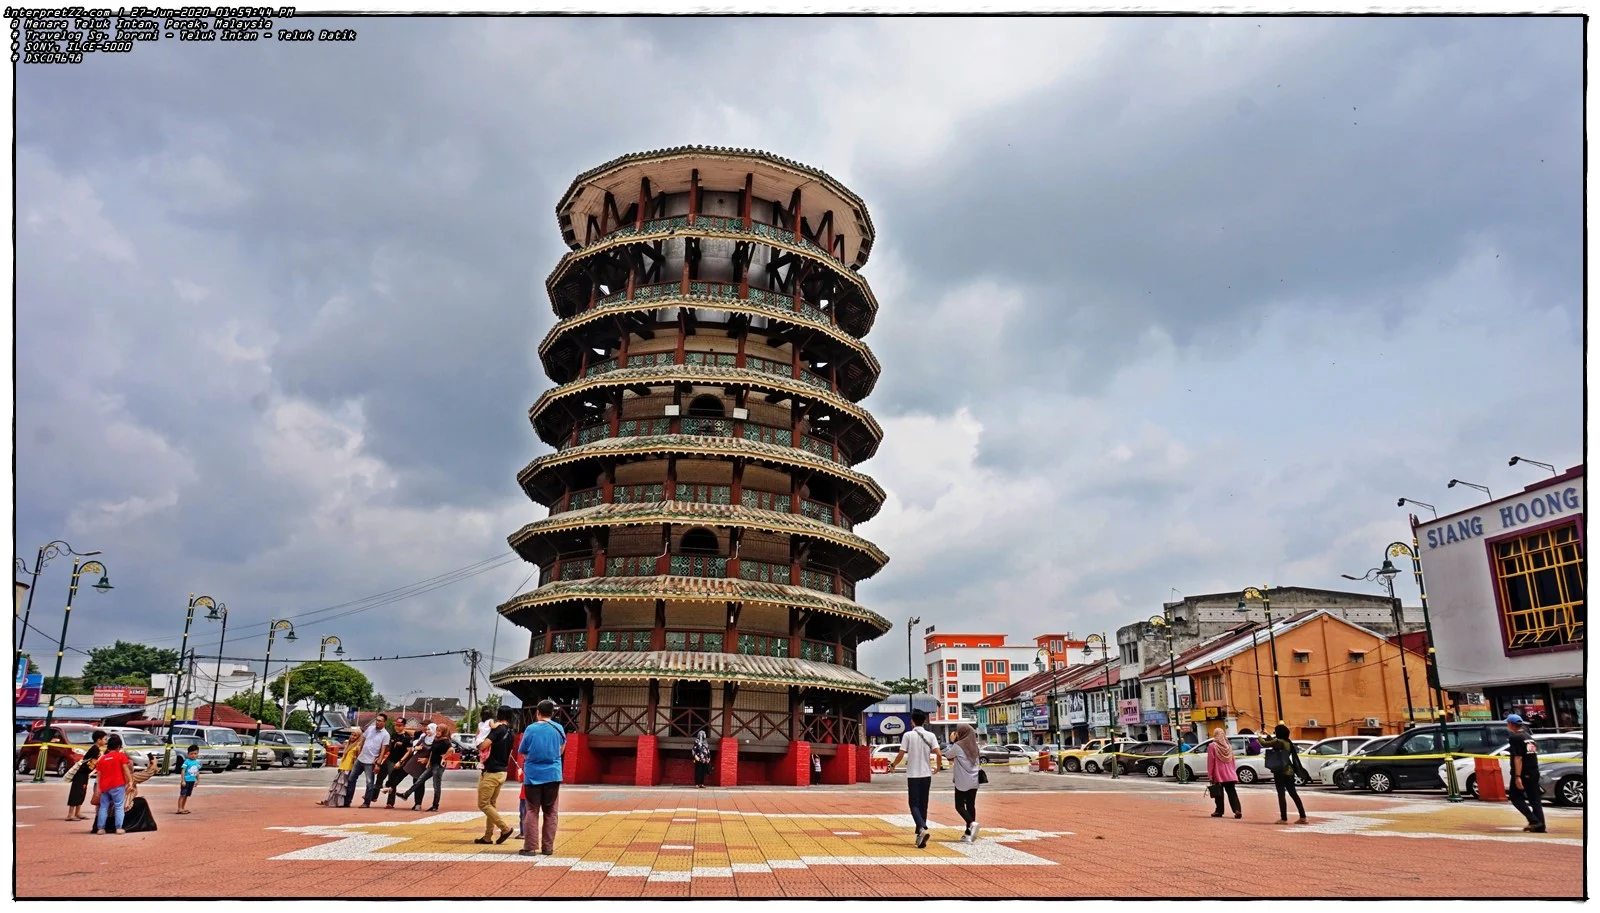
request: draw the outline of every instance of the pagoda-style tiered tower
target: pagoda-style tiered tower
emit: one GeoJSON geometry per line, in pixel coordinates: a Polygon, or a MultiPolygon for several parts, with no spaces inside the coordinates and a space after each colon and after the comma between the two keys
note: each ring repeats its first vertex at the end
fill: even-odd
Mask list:
{"type": "Polygon", "coordinates": [[[535,432],[557,452],[534,459],[517,477],[526,493],[550,512],[509,537],[513,548],[540,569],[540,586],[498,607],[503,616],[533,632],[528,657],[492,675],[525,703],[555,699],[569,730],[567,781],[648,784],[690,781],[692,737],[705,729],[715,750],[713,783],[806,783],[812,756],[822,757],[825,783],[848,783],[869,778],[860,714],[886,691],[856,668],[857,645],[887,632],[891,623],[855,602],[856,584],[881,569],[888,557],[852,530],[876,514],[886,496],[874,480],[849,468],[874,455],[882,430],[858,403],[872,391],[880,366],[862,340],[872,326],[878,303],[857,271],[867,260],[875,232],[862,200],[821,171],[762,152],[706,147],[684,147],[624,156],[577,177],[556,207],[568,252],[546,282],[558,320],[538,350],[547,374],[556,383],[529,410],[535,432]]]}

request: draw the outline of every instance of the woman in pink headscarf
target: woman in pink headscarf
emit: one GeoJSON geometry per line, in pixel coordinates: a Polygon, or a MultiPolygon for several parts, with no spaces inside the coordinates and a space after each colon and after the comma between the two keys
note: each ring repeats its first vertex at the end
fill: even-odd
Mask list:
{"type": "Polygon", "coordinates": [[[1223,795],[1226,794],[1236,819],[1242,818],[1241,806],[1236,789],[1238,778],[1233,750],[1225,731],[1219,727],[1213,729],[1211,741],[1207,749],[1207,773],[1211,783],[1209,788],[1216,805],[1212,817],[1223,817],[1223,795]]]}

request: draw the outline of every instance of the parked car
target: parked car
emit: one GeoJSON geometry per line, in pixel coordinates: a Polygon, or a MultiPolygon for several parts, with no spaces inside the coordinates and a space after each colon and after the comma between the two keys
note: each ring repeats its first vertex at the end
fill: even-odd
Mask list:
{"type": "MultiPolygon", "coordinates": [[[[1329,785],[1342,790],[1356,788],[1356,784],[1350,781],[1346,774],[1345,769],[1352,758],[1336,758],[1324,761],[1314,776],[1320,785],[1329,785]]],[[[1393,736],[1366,737],[1371,740],[1346,753],[1352,756],[1359,756],[1383,750],[1387,745],[1397,737],[1393,736]]]]}
{"type": "MultiPolygon", "coordinates": [[[[1180,766],[1187,768],[1187,774],[1181,779],[1190,779],[1207,776],[1208,757],[1207,751],[1212,740],[1207,739],[1188,752],[1166,756],[1163,762],[1162,773],[1163,777],[1178,777],[1180,766]]],[[[1270,780],[1272,775],[1265,768],[1264,754],[1246,755],[1249,736],[1229,736],[1229,743],[1233,750],[1239,782],[1249,784],[1262,780],[1270,780]]]]}
{"type": "Polygon", "coordinates": [[[1557,804],[1580,808],[1584,807],[1585,783],[1584,765],[1581,759],[1546,761],[1541,763],[1539,774],[1539,784],[1542,794],[1551,799],[1557,804]]]}
{"type": "Polygon", "coordinates": [[[18,750],[16,771],[25,773],[37,769],[39,753],[41,744],[49,744],[45,754],[46,769],[58,776],[63,776],[67,770],[81,759],[84,752],[93,744],[92,735],[96,727],[79,724],[56,724],[51,727],[40,727],[27,734],[27,738],[18,750]]]}
{"type": "Polygon", "coordinates": [[[230,769],[233,765],[234,757],[230,750],[209,745],[197,735],[175,734],[172,738],[175,755],[186,757],[189,744],[200,745],[199,760],[204,770],[219,771],[230,769]]]}
{"type": "Polygon", "coordinates": [[[285,730],[272,729],[260,731],[260,743],[272,750],[276,762],[284,767],[303,766],[321,766],[326,760],[326,751],[321,744],[313,742],[307,733],[296,730],[285,730]]]}
{"type": "Polygon", "coordinates": [[[1067,749],[1061,752],[1057,760],[1067,772],[1078,772],[1083,769],[1083,759],[1089,756],[1103,752],[1112,741],[1108,738],[1093,739],[1081,746],[1067,749]]]}
{"type": "Polygon", "coordinates": [[[236,732],[226,727],[191,724],[181,724],[174,727],[173,732],[174,737],[180,735],[197,737],[204,743],[227,751],[231,756],[230,770],[248,763],[249,752],[255,752],[257,764],[264,762],[269,764],[275,761],[275,755],[269,747],[263,746],[258,747],[247,745],[236,732]]]}
{"type": "Polygon", "coordinates": [[[136,771],[142,771],[150,765],[153,756],[155,764],[159,767],[160,761],[166,750],[166,742],[162,737],[149,731],[125,727],[107,727],[103,730],[110,734],[115,733],[122,737],[124,753],[128,755],[132,768],[136,771]]]}
{"type": "Polygon", "coordinates": [[[1435,725],[1417,727],[1402,734],[1378,752],[1366,753],[1346,764],[1345,776],[1358,787],[1382,794],[1397,789],[1443,789],[1444,783],[1439,774],[1439,756],[1447,750],[1472,754],[1488,754],[1497,746],[1508,743],[1508,729],[1503,722],[1448,723],[1447,728],[1435,725]]]}
{"type": "MultiPolygon", "coordinates": [[[[1541,764],[1552,761],[1582,757],[1584,746],[1583,734],[1579,732],[1570,733],[1538,734],[1532,736],[1541,764]]],[[[1475,798],[1479,797],[1476,770],[1477,758],[1458,758],[1453,761],[1456,771],[1456,780],[1463,790],[1475,798]]],[[[1509,743],[1498,748],[1493,754],[1502,758],[1499,762],[1503,786],[1510,783],[1509,743]]],[[[1439,763],[1436,774],[1443,783],[1446,775],[1445,763],[1439,763]]]]}
{"type": "Polygon", "coordinates": [[[1125,775],[1143,773],[1148,777],[1159,778],[1165,756],[1178,753],[1178,743],[1164,740],[1148,740],[1143,742],[1134,743],[1124,752],[1129,755],[1118,759],[1120,767],[1119,772],[1125,775]]]}
{"type": "Polygon", "coordinates": [[[1007,763],[1013,759],[1024,759],[1031,757],[1034,753],[1030,746],[1012,743],[1008,744],[990,743],[980,747],[980,762],[1007,763]]]}
{"type": "Polygon", "coordinates": [[[1307,748],[1301,748],[1300,753],[1302,765],[1313,781],[1333,785],[1331,779],[1324,781],[1321,775],[1322,770],[1330,764],[1337,762],[1342,769],[1345,757],[1355,754],[1360,748],[1384,737],[1364,736],[1336,736],[1317,741],[1307,748]]]}
{"type": "Polygon", "coordinates": [[[1092,774],[1103,772],[1109,773],[1115,755],[1130,752],[1141,743],[1128,740],[1119,740],[1109,744],[1096,753],[1084,756],[1081,760],[1083,772],[1092,774]]]}

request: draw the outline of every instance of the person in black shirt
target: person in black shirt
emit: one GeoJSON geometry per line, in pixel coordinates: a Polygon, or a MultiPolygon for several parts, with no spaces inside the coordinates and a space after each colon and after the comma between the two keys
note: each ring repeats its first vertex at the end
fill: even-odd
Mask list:
{"type": "Polygon", "coordinates": [[[395,788],[404,775],[404,764],[412,743],[412,732],[407,721],[399,719],[386,755],[378,770],[377,781],[380,791],[386,788],[389,792],[386,808],[394,808],[395,788]]]}
{"type": "Polygon", "coordinates": [[[1540,796],[1537,745],[1530,737],[1530,731],[1519,714],[1511,714],[1506,719],[1509,732],[1510,782],[1507,789],[1508,798],[1515,808],[1526,818],[1528,825],[1522,830],[1534,833],[1546,833],[1546,824],[1540,796]]]}
{"type": "Polygon", "coordinates": [[[506,770],[513,746],[513,735],[510,724],[515,715],[511,708],[501,707],[484,741],[488,742],[487,750],[480,744],[481,774],[478,789],[478,806],[486,818],[484,837],[473,841],[480,844],[503,843],[515,832],[497,812],[496,804],[506,777],[506,770]],[[497,826],[501,832],[498,838],[491,838],[497,826]]]}
{"type": "Polygon", "coordinates": [[[432,780],[434,787],[434,802],[428,811],[438,811],[444,770],[444,758],[451,748],[451,740],[440,732],[437,724],[430,723],[422,739],[427,751],[426,759],[427,767],[416,779],[413,789],[406,797],[414,799],[413,810],[421,810],[423,800],[426,795],[428,781],[432,780]]]}

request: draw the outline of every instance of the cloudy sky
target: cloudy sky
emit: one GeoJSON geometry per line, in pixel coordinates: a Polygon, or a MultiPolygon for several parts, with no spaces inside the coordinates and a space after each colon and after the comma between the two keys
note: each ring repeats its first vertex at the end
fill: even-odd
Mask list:
{"type": "MultiPolygon", "coordinates": [[[[522,589],[531,568],[511,558],[505,536],[541,514],[518,490],[514,473],[540,451],[525,410],[546,386],[534,349],[554,319],[541,283],[563,250],[552,208],[574,174],[625,152],[688,143],[762,148],[827,170],[866,199],[880,234],[865,274],[883,305],[869,342],[885,372],[868,405],[887,431],[881,454],[864,466],[891,494],[880,516],[860,529],[893,557],[858,598],[902,627],[861,651],[864,670],[885,677],[904,674],[904,620],[1014,634],[1103,631],[1158,611],[1164,598],[1264,584],[1333,587],[1379,562],[1384,544],[1407,533],[1400,495],[1456,511],[1480,496],[1444,483],[1457,476],[1505,493],[1541,475],[1505,462],[1514,453],[1568,467],[1582,457],[1582,23],[1575,19],[562,20],[359,20],[354,44],[207,45],[166,41],[76,65],[17,69],[16,525],[19,555],[57,537],[104,553],[116,590],[83,595],[69,642],[80,649],[123,638],[176,646],[188,592],[211,594],[231,606],[228,653],[259,654],[269,616],[295,620],[301,658],[334,633],[355,657],[492,646],[500,667],[526,654],[527,636],[497,622],[493,607],[522,589]],[[401,589],[467,567],[435,590],[401,589]]],[[[467,668],[450,658],[363,665],[384,692],[462,693],[467,668]]],[[[58,559],[43,576],[29,640],[37,655],[57,630],[68,564],[58,559]]],[[[200,624],[199,648],[214,650],[217,626],[200,624]]]]}

